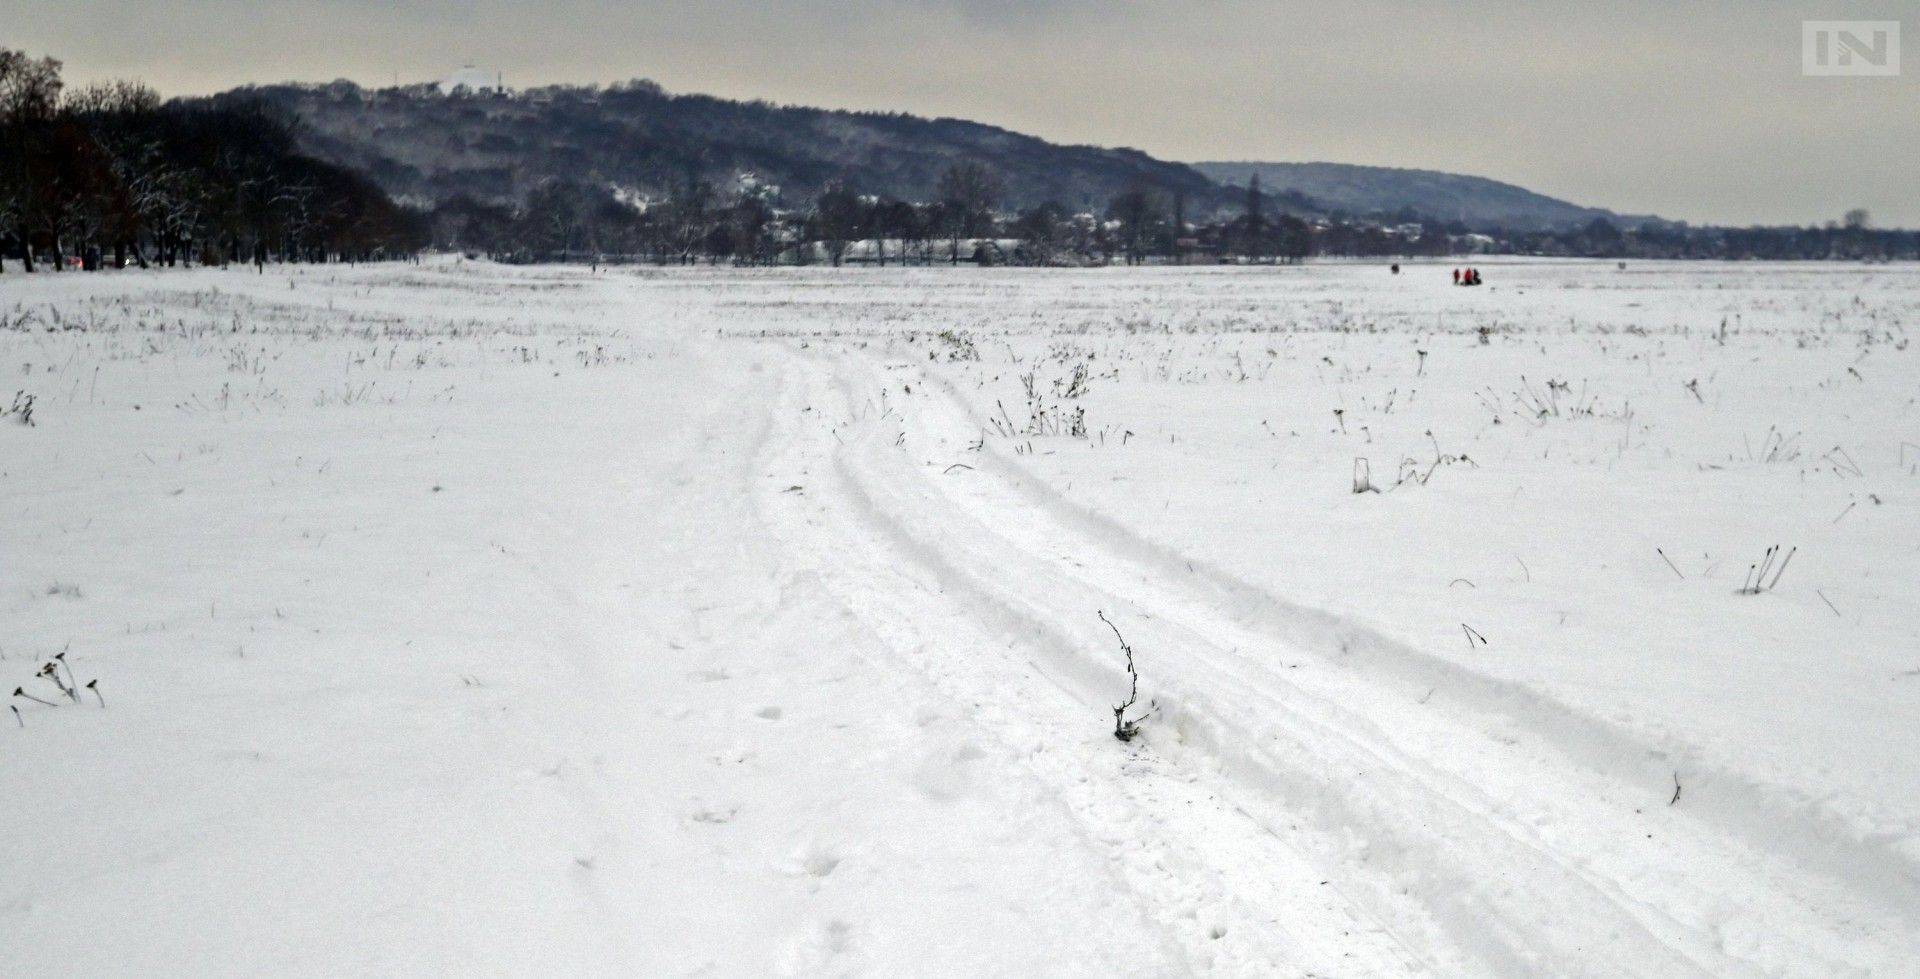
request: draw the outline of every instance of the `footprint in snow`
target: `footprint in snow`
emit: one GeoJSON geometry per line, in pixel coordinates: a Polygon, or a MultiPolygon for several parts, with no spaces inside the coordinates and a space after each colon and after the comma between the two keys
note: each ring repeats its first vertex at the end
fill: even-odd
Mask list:
{"type": "Polygon", "coordinates": [[[849,922],[837,918],[809,928],[790,942],[780,964],[779,972],[784,975],[812,975],[826,970],[834,959],[854,950],[853,927],[849,922]]]}
{"type": "Polygon", "coordinates": [[[785,871],[788,876],[821,879],[831,876],[843,860],[843,855],[835,846],[817,842],[810,842],[801,845],[791,853],[785,871]]]}
{"type": "Polygon", "coordinates": [[[733,806],[725,809],[709,808],[702,808],[692,813],[689,818],[692,822],[711,825],[723,825],[729,823],[738,814],[739,806],[733,806]]]}
{"type": "Polygon", "coordinates": [[[914,784],[926,797],[943,802],[956,800],[972,793],[976,782],[976,763],[988,756],[985,751],[971,743],[963,743],[956,747],[943,745],[927,756],[915,770],[914,784]]]}

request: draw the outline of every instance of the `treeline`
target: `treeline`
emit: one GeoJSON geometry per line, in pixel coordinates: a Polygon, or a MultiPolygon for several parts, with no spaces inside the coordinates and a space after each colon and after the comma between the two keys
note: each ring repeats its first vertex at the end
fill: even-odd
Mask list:
{"type": "Polygon", "coordinates": [[[708,181],[691,175],[668,197],[622,200],[606,189],[578,181],[548,180],[534,190],[523,205],[511,208],[458,195],[430,212],[431,239],[436,247],[482,253],[505,261],[632,260],[679,264],[723,260],[748,265],[805,262],[814,258],[839,265],[853,242],[869,238],[893,242],[893,253],[879,252],[878,261],[933,261],[935,241],[947,241],[946,258],[957,261],[959,242],[1000,236],[1005,222],[995,214],[1005,187],[994,173],[978,163],[951,166],[941,178],[936,202],[912,202],[886,196],[862,196],[836,183],[799,208],[785,206],[776,189],[747,179],[723,194],[708,181]]]}
{"type": "Polygon", "coordinates": [[[1604,220],[1596,220],[1578,231],[1526,233],[1503,236],[1504,250],[1522,254],[1580,257],[1673,259],[1892,261],[1920,259],[1920,231],[1874,229],[1865,210],[1854,210],[1839,221],[1816,227],[1754,227],[1742,228],[1654,224],[1623,230],[1604,220]]]}
{"type": "Polygon", "coordinates": [[[0,48],[0,271],[11,256],[31,272],[38,266],[87,268],[252,262],[360,260],[411,254],[425,243],[425,218],[397,205],[367,178],[297,152],[290,120],[263,105],[225,104],[220,106],[163,104],[153,90],[133,83],[113,83],[69,91],[63,87],[58,60],[0,48]]]}
{"type": "MultiPolygon", "coordinates": [[[[538,187],[522,206],[511,207],[458,196],[429,213],[434,247],[485,255],[501,261],[636,261],[662,263],[729,262],[737,264],[908,264],[959,263],[1075,265],[1178,260],[1297,261],[1315,252],[1316,230],[1298,216],[1272,206],[1257,184],[1248,190],[1238,216],[1190,221],[1184,196],[1138,189],[1118,193],[1099,212],[1075,211],[1053,201],[1009,212],[1002,210],[1006,186],[994,171],[976,161],[950,165],[940,177],[933,200],[921,202],[861,193],[839,182],[799,206],[788,206],[775,191],[747,180],[723,193],[707,181],[689,177],[672,196],[634,201],[579,181],[551,180],[538,187]]],[[[1356,229],[1347,238],[1327,238],[1328,248],[1387,247],[1356,229]]]]}
{"type": "MultiPolygon", "coordinates": [[[[1920,260],[1920,232],[1873,230],[1862,211],[1824,227],[1735,229],[1650,222],[1625,230],[1602,218],[1572,230],[1508,232],[1428,219],[1416,211],[1350,216],[1293,191],[1269,196],[1256,179],[1234,191],[1209,183],[1196,172],[1129,152],[1063,147],[960,122],[789,109],[663,93],[639,84],[597,93],[571,89],[539,90],[525,96],[388,97],[340,83],[323,89],[274,88],[164,104],[150,88],[123,82],[65,91],[58,61],[0,48],[0,272],[13,260],[52,268],[359,260],[409,256],[430,247],[520,261],[788,264],[992,263],[1050,265],[1164,262],[1294,262],[1310,256],[1407,257],[1490,252],[1611,258],[1920,260]],[[364,173],[305,155],[296,139],[293,95],[302,111],[331,111],[335,131],[299,132],[317,146],[382,120],[430,121],[432,108],[458,107],[460,158],[486,162],[539,143],[558,155],[536,171],[550,174],[519,195],[523,180],[495,167],[494,192],[458,191],[422,213],[398,205],[364,173]],[[911,173],[817,154],[800,166],[795,147],[838,145],[813,130],[858,124],[907,143],[932,140],[943,152],[911,152],[911,173]],[[562,159],[576,142],[554,136],[590,131],[614,118],[648,139],[628,143],[633,183],[610,178],[608,160],[562,159]],[[718,165],[701,150],[716,132],[755,133],[770,130],[718,165]],[[749,158],[781,160],[796,195],[736,164],[749,158]]],[[[334,155],[390,179],[392,160],[334,155]]]]}

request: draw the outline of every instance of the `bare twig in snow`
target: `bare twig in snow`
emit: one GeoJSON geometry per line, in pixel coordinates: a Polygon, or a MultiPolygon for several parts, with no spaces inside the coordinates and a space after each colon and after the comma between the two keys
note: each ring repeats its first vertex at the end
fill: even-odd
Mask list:
{"type": "Polygon", "coordinates": [[[1097,615],[1114,633],[1126,658],[1126,666],[1130,679],[1130,690],[1128,698],[1122,703],[1113,708],[1115,721],[1114,736],[1119,740],[1127,742],[1137,735],[1140,719],[1126,720],[1125,713],[1137,702],[1138,686],[1138,674],[1135,666],[1133,650],[1113,623],[1105,617],[1104,611],[1098,611],[1097,615]]]}
{"type": "Polygon", "coordinates": [[[1656,548],[1656,551],[1674,572],[1676,576],[1684,580],[1684,575],[1664,552],[1661,548],[1656,548]]]}
{"type": "Polygon", "coordinates": [[[22,697],[50,707],[57,707],[58,705],[50,701],[44,700],[31,694],[25,692],[23,687],[17,687],[12,696],[17,698],[22,697]]]}

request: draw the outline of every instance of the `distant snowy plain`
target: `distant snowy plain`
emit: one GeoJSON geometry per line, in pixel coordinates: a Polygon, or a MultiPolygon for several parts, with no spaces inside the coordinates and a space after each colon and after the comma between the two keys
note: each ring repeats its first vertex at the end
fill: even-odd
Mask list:
{"type": "Polygon", "coordinates": [[[1920,267],[1499,261],[1479,289],[1452,288],[1444,265],[1102,270],[513,268],[441,258],[420,266],[0,275],[0,685],[23,688],[0,729],[0,930],[8,975],[468,974],[699,975],[1920,975],[1920,375],[1920,267]],[[1105,614],[1137,654],[1140,737],[1111,737],[1126,664],[1105,614]]]}

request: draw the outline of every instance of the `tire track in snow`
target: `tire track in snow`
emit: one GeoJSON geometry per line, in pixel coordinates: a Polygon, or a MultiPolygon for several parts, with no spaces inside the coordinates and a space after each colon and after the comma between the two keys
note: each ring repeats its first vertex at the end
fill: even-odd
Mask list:
{"type": "MultiPolygon", "coordinates": [[[[1435,787],[1405,760],[1388,756],[1337,725],[1317,721],[1236,671],[1230,654],[1199,634],[1170,634],[1151,624],[1144,631],[1162,648],[1205,653],[1203,666],[1151,684],[1179,704],[1176,724],[1188,746],[1228,776],[1212,783],[1247,813],[1281,810],[1257,825],[1293,840],[1318,837],[1313,846],[1324,874],[1344,878],[1373,917],[1400,931],[1426,931],[1429,955],[1470,963],[1474,972],[1673,975],[1734,971],[1734,964],[1697,943],[1686,955],[1649,931],[1636,915],[1581,875],[1435,787]]],[[[993,621],[1005,635],[1025,635],[1056,681],[1093,701],[1104,677],[1117,675],[1109,637],[1072,625],[1099,608],[1131,610],[1135,622],[1161,618],[1156,605],[1135,603],[1005,540],[952,502],[918,487],[923,480],[885,436],[848,439],[835,458],[857,510],[911,559],[932,570],[945,592],[964,595],[972,614],[993,621]]],[[[849,404],[858,400],[844,374],[837,379],[849,404]]]]}
{"type": "MultiPolygon", "coordinates": [[[[1550,748],[1575,766],[1623,785],[1632,798],[1666,799],[1676,772],[1686,774],[1687,816],[1708,823],[1757,852],[1797,865],[1795,887],[1815,891],[1807,903],[1878,909],[1886,930],[1912,936],[1904,945],[1906,971],[1920,970],[1920,867],[1902,836],[1862,830],[1824,808],[1823,800],[1712,762],[1689,743],[1647,736],[1585,712],[1536,688],[1496,678],[1401,642],[1361,622],[1284,599],[1206,561],[1189,557],[1063,495],[1019,462],[986,445],[973,457],[998,496],[987,505],[1036,517],[1028,522],[1117,564],[1142,569],[1145,576],[1168,587],[1164,594],[1207,608],[1216,622],[1280,643],[1416,699],[1440,691],[1439,705],[1471,717],[1473,725],[1506,727],[1550,748]],[[1808,872],[1823,879],[1818,887],[1805,879],[1808,872]]],[[[983,429],[963,395],[945,377],[921,372],[916,383],[939,390],[966,438],[983,429]]]]}
{"type": "MultiPolygon", "coordinates": [[[[1708,960],[1720,952],[1751,960],[1765,970],[1827,975],[1856,969],[1906,971],[1920,964],[1920,893],[1907,862],[1883,840],[1859,838],[1801,801],[1705,765],[1694,766],[1685,748],[1650,747],[1623,729],[1579,714],[1538,691],[1486,677],[1319,610],[1298,607],[1151,541],[1063,497],[1018,464],[986,448],[970,457],[979,471],[953,480],[911,463],[898,468],[937,498],[921,509],[974,513],[1018,550],[1051,560],[1055,568],[1134,599],[1142,607],[1183,620],[1189,642],[1281,647],[1349,677],[1322,706],[1344,704],[1353,693],[1372,694],[1357,711],[1335,707],[1330,726],[1390,744],[1381,726],[1415,728],[1415,741],[1445,737],[1447,724],[1467,738],[1537,746],[1530,757],[1493,757],[1478,770],[1450,776],[1470,791],[1490,771],[1509,777],[1511,784],[1497,787],[1498,808],[1531,818],[1535,793],[1522,775],[1583,784],[1595,806],[1619,816],[1651,807],[1659,846],[1630,826],[1607,827],[1613,836],[1595,849],[1593,832],[1605,815],[1553,833],[1579,863],[1606,862],[1621,845],[1643,850],[1639,879],[1619,883],[1595,872],[1582,875],[1651,921],[1700,931],[1708,960]],[[1690,774],[1688,808],[1671,814],[1646,802],[1660,795],[1677,756],[1690,774]],[[1427,709],[1422,691],[1445,690],[1441,705],[1427,709]],[[1676,896],[1705,907],[1668,910],[1676,896]],[[1422,710],[1404,711],[1418,697],[1422,710]]],[[[916,371],[915,386],[943,393],[946,443],[956,449],[979,432],[961,395],[945,379],[916,371]]],[[[1288,685],[1288,677],[1317,675],[1267,672],[1262,682],[1288,685]]],[[[918,430],[908,437],[926,445],[929,434],[918,430]]],[[[870,373],[856,383],[885,384],[870,373]]],[[[1214,669],[1245,667],[1229,660],[1214,669]]]]}
{"type": "MultiPolygon", "coordinates": [[[[1178,724],[1230,770],[1228,785],[1252,786],[1255,811],[1279,799],[1291,816],[1305,807],[1329,833],[1362,826],[1368,861],[1394,867],[1379,883],[1387,891],[1410,877],[1463,946],[1494,972],[1531,972],[1550,962],[1554,971],[1665,974],[1704,968],[1719,973],[1755,970],[1845,971],[1858,965],[1855,946],[1864,937],[1866,961],[1896,966],[1903,960],[1903,921],[1820,882],[1782,874],[1776,862],[1753,868],[1763,855],[1723,847],[1688,821],[1655,823],[1664,836],[1690,829],[1696,856],[1732,876],[1673,881],[1655,852],[1645,879],[1624,881],[1592,868],[1590,824],[1532,826],[1525,785],[1492,797],[1459,773],[1439,771],[1400,751],[1367,716],[1316,697],[1230,650],[1220,637],[1271,647],[1274,639],[1221,616],[1212,602],[1179,593],[1179,572],[1111,553],[1100,543],[1040,515],[1004,505],[971,521],[967,501],[944,495],[956,481],[933,477],[894,447],[897,424],[882,439],[849,440],[838,456],[850,499],[920,564],[935,568],[942,588],[967,595],[979,614],[999,620],[1001,632],[1035,635],[1053,680],[1080,691],[1116,667],[1086,653],[1111,637],[1063,625],[1095,607],[1134,608],[1141,617],[1188,620],[1155,640],[1206,660],[1198,679],[1183,675],[1158,686],[1183,698],[1178,724]],[[1756,884],[1770,905],[1759,919],[1786,932],[1784,952],[1749,911],[1718,890],[1727,884],[1756,884]],[[1769,885],[1808,889],[1803,903],[1763,891],[1769,885]],[[1831,916],[1806,914],[1809,903],[1839,901],[1831,916]],[[1669,906],[1675,895],[1705,897],[1705,907],[1669,906]],[[1053,591],[1039,598],[1017,583],[1045,580],[1053,591]],[[1265,712],[1280,721],[1263,730],[1244,719],[1265,712]],[[1074,555],[1099,556],[1093,571],[1074,555]],[[1268,742],[1287,742],[1292,750],[1275,752],[1268,742]],[[1350,783],[1360,771],[1375,786],[1350,783]]],[[[1541,777],[1584,778],[1613,818],[1632,809],[1636,788],[1564,769],[1564,757],[1493,758],[1511,773],[1543,765],[1541,777]]],[[[1486,731],[1448,721],[1440,735],[1487,741],[1486,731]]],[[[872,380],[841,378],[844,398],[872,380]]]]}
{"type": "MultiPolygon", "coordinates": [[[[895,653],[894,667],[923,675],[981,726],[1007,742],[1028,746],[1027,766],[1058,795],[1099,850],[1107,852],[1147,918],[1166,930],[1196,969],[1237,974],[1454,974],[1469,961],[1437,945],[1437,933],[1420,934],[1418,921],[1401,916],[1391,931],[1326,880],[1317,865],[1220,798],[1194,760],[1118,746],[1104,731],[1106,691],[1118,673],[1114,663],[1089,661],[1062,677],[1062,660],[1035,648],[1032,635],[1051,635],[1046,646],[1074,642],[1049,625],[970,594],[965,580],[945,580],[937,563],[906,552],[913,544],[877,521],[872,501],[839,461],[840,434],[796,423],[787,446],[775,446],[763,470],[776,475],[765,492],[770,524],[788,524],[784,534],[818,569],[819,581],[895,653]],[[781,491],[801,481],[824,491],[813,499],[781,491]]],[[[829,404],[849,413],[854,410],[807,369],[783,414],[825,424],[829,404]]]]}

